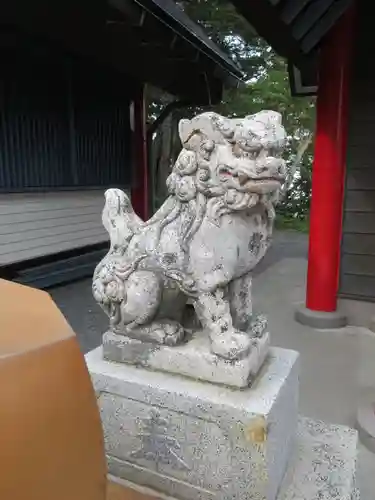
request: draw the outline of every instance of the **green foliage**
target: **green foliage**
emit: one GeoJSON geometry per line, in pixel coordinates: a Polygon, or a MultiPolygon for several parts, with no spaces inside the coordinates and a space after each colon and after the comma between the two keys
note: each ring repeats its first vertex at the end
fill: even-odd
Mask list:
{"type": "MultiPolygon", "coordinates": [[[[311,140],[307,149],[307,150],[301,160],[298,168],[295,172],[293,178],[289,184],[280,204],[277,207],[277,212],[285,217],[292,217],[296,219],[303,220],[307,218],[309,214],[312,182],[312,170],[313,150],[312,152],[313,145],[311,140]]],[[[287,149],[287,163],[291,164],[295,159],[296,154],[291,150],[293,146],[289,146],[287,149]]]]}
{"type": "MultiPolygon", "coordinates": [[[[290,174],[289,186],[277,210],[284,219],[291,219],[305,220],[308,214],[311,182],[312,141],[308,142],[313,133],[315,118],[314,113],[315,103],[313,98],[292,98],[290,91],[286,62],[273,51],[227,0],[180,0],[179,4],[189,16],[202,26],[213,41],[223,49],[244,71],[246,84],[237,89],[230,89],[226,91],[222,102],[213,109],[219,113],[229,116],[243,116],[264,109],[278,110],[283,116],[283,121],[288,134],[289,140],[285,155],[290,174]],[[308,146],[300,159],[299,148],[307,139],[308,146]]],[[[184,110],[184,115],[193,114],[200,110],[184,110]]],[[[174,123],[177,123],[179,117],[176,113],[174,123]]],[[[154,103],[153,112],[157,109],[158,104],[154,103]]]]}
{"type": "Polygon", "coordinates": [[[284,216],[279,214],[277,214],[274,225],[275,229],[282,230],[291,230],[305,233],[309,233],[309,226],[308,219],[304,218],[303,220],[296,218],[288,216],[284,216]]]}
{"type": "Polygon", "coordinates": [[[226,0],[181,0],[179,4],[191,18],[201,25],[210,38],[229,55],[236,63],[240,65],[246,76],[247,80],[261,75],[267,68],[269,58],[272,58],[270,49],[264,40],[257,36],[256,32],[242,16],[238,14],[232,3],[226,0]]]}

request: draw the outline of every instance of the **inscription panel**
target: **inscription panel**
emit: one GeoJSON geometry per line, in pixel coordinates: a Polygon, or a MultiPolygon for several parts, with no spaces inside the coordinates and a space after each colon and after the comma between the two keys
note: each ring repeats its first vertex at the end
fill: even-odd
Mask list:
{"type": "Polygon", "coordinates": [[[115,476],[183,500],[275,500],[291,453],[298,409],[298,356],[296,352],[273,348],[268,361],[250,390],[240,391],[156,372],[152,372],[124,364],[107,362],[102,357],[102,349],[98,348],[86,357],[97,395],[105,436],[109,472],[115,476]]]}
{"type": "Polygon", "coordinates": [[[99,403],[103,425],[106,449],[108,455],[178,480],[184,481],[201,488],[210,490],[220,488],[231,476],[232,448],[229,438],[215,423],[200,419],[190,417],[186,415],[106,393],[102,393],[99,398],[99,403]]]}

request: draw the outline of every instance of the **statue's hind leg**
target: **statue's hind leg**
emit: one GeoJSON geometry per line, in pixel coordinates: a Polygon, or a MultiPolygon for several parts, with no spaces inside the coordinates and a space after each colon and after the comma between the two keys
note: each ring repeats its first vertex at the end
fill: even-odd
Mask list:
{"type": "Polygon", "coordinates": [[[132,273],[128,278],[126,282],[126,291],[124,299],[120,306],[120,321],[115,325],[113,325],[113,329],[117,334],[124,335],[144,341],[160,344],[174,345],[180,342],[184,335],[184,330],[178,322],[171,320],[161,320],[156,319],[157,314],[161,303],[163,291],[163,281],[155,272],[139,270],[132,273]]]}

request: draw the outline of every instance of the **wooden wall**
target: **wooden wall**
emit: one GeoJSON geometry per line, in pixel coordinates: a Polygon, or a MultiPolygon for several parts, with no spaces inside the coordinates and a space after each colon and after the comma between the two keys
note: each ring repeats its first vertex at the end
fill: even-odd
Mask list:
{"type": "Polygon", "coordinates": [[[375,301],[375,62],[374,58],[375,50],[375,40],[373,36],[372,16],[364,2],[360,2],[352,81],[351,85],[349,119],[349,130],[347,156],[347,170],[344,209],[341,272],[340,295],[345,297],[375,301]]]}
{"type": "Polygon", "coordinates": [[[89,58],[79,58],[65,51],[59,46],[0,24],[0,266],[3,272],[12,272],[17,267],[17,279],[22,271],[22,280],[36,279],[44,283],[58,282],[57,278],[53,281],[46,275],[59,273],[79,278],[79,266],[84,274],[90,273],[95,259],[99,260],[97,245],[103,244],[105,248],[108,237],[102,225],[101,214],[104,203],[104,191],[110,187],[130,188],[132,168],[130,114],[133,86],[132,80],[109,67],[89,58]],[[93,254],[89,266],[84,254],[90,251],[91,246],[93,254]],[[50,256],[55,256],[56,261],[62,259],[60,267],[52,265],[50,256]],[[28,275],[25,270],[29,264],[32,269],[28,275]],[[40,275],[36,266],[42,270],[40,275]]]}
{"type": "Polygon", "coordinates": [[[104,203],[104,190],[98,191],[73,191],[69,192],[8,194],[0,196],[0,267],[25,260],[29,260],[81,247],[97,244],[108,240],[108,235],[102,224],[101,214],[104,203]]]}

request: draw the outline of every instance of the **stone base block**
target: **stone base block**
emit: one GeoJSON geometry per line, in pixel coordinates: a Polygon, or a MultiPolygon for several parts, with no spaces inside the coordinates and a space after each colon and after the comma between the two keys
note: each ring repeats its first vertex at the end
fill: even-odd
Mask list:
{"type": "MultiPolygon", "coordinates": [[[[298,423],[295,448],[288,471],[284,479],[283,484],[276,500],[360,500],[360,495],[356,485],[357,436],[355,431],[346,427],[329,425],[319,421],[315,421],[301,416],[298,423]]],[[[112,481],[118,481],[130,490],[136,490],[141,494],[165,500],[175,500],[153,490],[139,486],[131,482],[112,477],[112,481]]]]}
{"type": "Polygon", "coordinates": [[[277,500],[359,500],[360,496],[356,484],[357,445],[358,439],[357,432],[350,428],[343,426],[326,424],[323,422],[310,419],[300,416],[297,431],[295,450],[277,500]]]}
{"type": "Polygon", "coordinates": [[[275,500],[292,452],[297,424],[298,402],[298,353],[283,349],[271,348],[267,359],[251,388],[236,390],[221,386],[197,381],[175,375],[149,371],[130,365],[105,361],[101,347],[86,355],[87,364],[97,394],[104,431],[109,472],[115,476],[183,500],[234,499],[275,500]]]}
{"type": "Polygon", "coordinates": [[[103,355],[105,360],[132,364],[153,370],[157,370],[186,376],[199,380],[241,388],[249,386],[264,362],[269,350],[270,342],[269,332],[264,332],[260,338],[254,338],[252,350],[248,356],[241,360],[231,361],[220,358],[210,352],[210,343],[206,334],[202,330],[196,332],[189,342],[177,346],[159,345],[149,343],[110,332],[106,332],[103,336],[103,355]]]}
{"type": "Polygon", "coordinates": [[[259,371],[264,362],[269,351],[270,343],[270,337],[267,327],[267,319],[260,314],[255,319],[251,326],[249,333],[252,339],[252,347],[249,355],[240,360],[230,361],[218,357],[211,352],[208,335],[202,330],[193,331],[188,342],[176,346],[160,345],[116,334],[110,331],[106,332],[103,336],[103,355],[105,360],[131,364],[144,367],[144,368],[172,373],[210,382],[240,388],[248,387],[259,371]]]}

